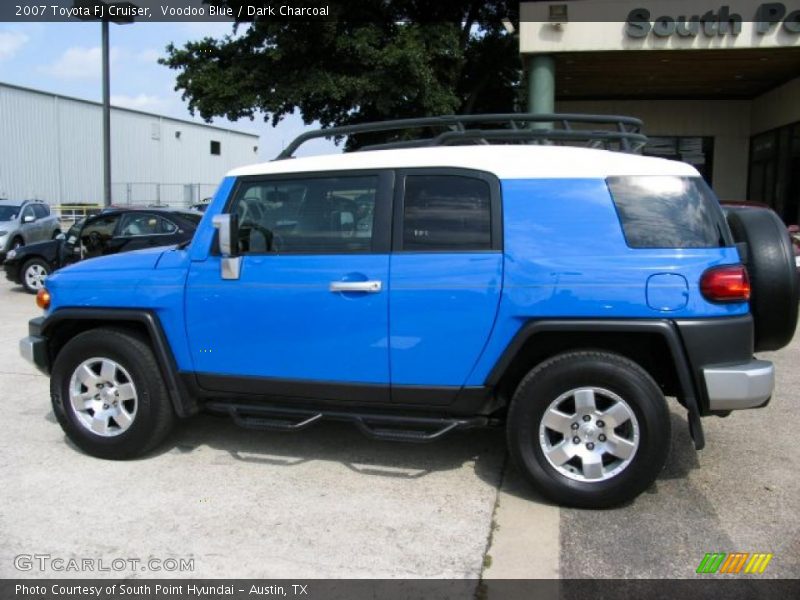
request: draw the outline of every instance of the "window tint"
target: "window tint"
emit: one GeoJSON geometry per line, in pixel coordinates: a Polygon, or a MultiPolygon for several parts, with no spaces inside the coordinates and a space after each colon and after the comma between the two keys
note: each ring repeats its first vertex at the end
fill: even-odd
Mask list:
{"type": "Polygon", "coordinates": [[[608,184],[622,224],[627,244],[634,248],[705,248],[732,246],[731,236],[719,204],[711,190],[701,178],[692,178],[668,176],[609,177],[608,184]]]}
{"type": "Polygon", "coordinates": [[[411,175],[406,177],[405,187],[403,229],[403,249],[415,251],[439,251],[490,250],[491,245],[490,186],[483,180],[463,176],[441,175],[411,175]]]}
{"type": "Polygon", "coordinates": [[[31,216],[35,217],[35,213],[32,205],[28,205],[23,208],[22,215],[21,215],[23,222],[26,217],[31,216]]]}
{"type": "Polygon", "coordinates": [[[314,178],[245,183],[239,187],[230,212],[238,214],[240,251],[244,253],[325,253],[368,252],[371,248],[375,202],[378,180],[377,176],[348,177],[314,178]]]}
{"type": "Polygon", "coordinates": [[[49,209],[46,205],[42,204],[34,204],[33,207],[34,212],[37,218],[43,218],[49,216],[49,209]]]}

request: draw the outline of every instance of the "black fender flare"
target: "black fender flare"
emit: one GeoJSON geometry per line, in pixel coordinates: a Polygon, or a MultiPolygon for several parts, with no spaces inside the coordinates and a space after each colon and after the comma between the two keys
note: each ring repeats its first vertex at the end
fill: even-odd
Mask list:
{"type": "MultiPolygon", "coordinates": [[[[143,326],[147,332],[152,349],[156,356],[165,385],[177,416],[184,418],[197,413],[199,409],[198,403],[191,395],[179,377],[177,365],[158,316],[153,311],[145,309],[85,308],[78,307],[57,309],[41,321],[40,326],[41,335],[49,340],[58,328],[72,322],[81,321],[89,321],[112,325],[115,324],[122,325],[133,322],[143,326]]],[[[56,355],[51,354],[49,361],[51,366],[56,355]]]]}
{"type": "Polygon", "coordinates": [[[677,327],[673,321],[666,319],[545,319],[530,321],[519,330],[493,368],[486,380],[486,385],[493,387],[497,385],[517,354],[529,339],[539,334],[547,332],[600,333],[647,333],[659,335],[663,338],[672,357],[682,398],[687,409],[690,430],[696,450],[700,450],[706,445],[700,417],[699,399],[703,389],[694,375],[677,327]]]}

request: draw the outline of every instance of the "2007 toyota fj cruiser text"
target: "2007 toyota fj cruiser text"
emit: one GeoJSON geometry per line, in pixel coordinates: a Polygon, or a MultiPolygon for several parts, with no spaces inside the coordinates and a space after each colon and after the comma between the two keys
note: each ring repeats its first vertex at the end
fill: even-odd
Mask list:
{"type": "Polygon", "coordinates": [[[554,145],[578,140],[631,151],[644,141],[635,119],[568,115],[494,115],[478,117],[444,117],[337,128],[301,136],[274,162],[234,170],[223,181],[190,244],[92,259],[55,272],[38,296],[46,316],[30,321],[30,335],[21,342],[22,354],[51,376],[52,407],[67,436],[80,448],[96,457],[122,459],[145,454],[164,440],[174,421],[202,410],[224,411],[245,427],[297,431],[323,418],[353,421],[365,434],[382,440],[431,441],[454,429],[505,422],[510,452],[517,465],[542,492],[562,504],[600,508],[631,499],[651,484],[665,463],[671,438],[666,394],[685,407],[696,448],[704,446],[700,417],[767,405],[774,388],[773,364],[753,357],[754,351],[778,349],[791,340],[797,320],[798,285],[791,244],[780,220],[768,210],[730,211],[727,222],[715,196],[694,169],[686,164],[613,151],[554,145]],[[418,131],[444,130],[428,138],[385,143],[342,154],[287,160],[301,143],[313,137],[368,134],[405,127],[418,131]]]}

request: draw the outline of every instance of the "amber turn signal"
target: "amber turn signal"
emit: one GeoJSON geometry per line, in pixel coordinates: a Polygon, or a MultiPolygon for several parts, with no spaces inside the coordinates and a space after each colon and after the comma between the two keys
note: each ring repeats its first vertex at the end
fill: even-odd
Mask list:
{"type": "Polygon", "coordinates": [[[36,302],[37,306],[46,311],[50,306],[51,302],[51,296],[48,290],[42,287],[37,293],[36,298],[36,302]]]}

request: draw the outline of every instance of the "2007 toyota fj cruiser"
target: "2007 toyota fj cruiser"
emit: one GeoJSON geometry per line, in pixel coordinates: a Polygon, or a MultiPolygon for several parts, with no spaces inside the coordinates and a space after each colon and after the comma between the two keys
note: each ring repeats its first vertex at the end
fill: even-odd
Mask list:
{"type": "Polygon", "coordinates": [[[792,339],[797,319],[798,287],[791,244],[782,222],[768,210],[731,211],[727,222],[714,195],[692,166],[633,154],[646,141],[635,118],[573,115],[490,115],[417,119],[330,129],[302,135],[273,162],[234,170],[223,180],[191,243],[94,259],[57,271],[38,295],[46,316],[30,321],[30,335],[21,342],[21,353],[51,377],[52,409],[70,440],[95,457],[122,459],[142,455],[163,441],[175,420],[206,410],[227,412],[240,425],[271,430],[299,430],[321,419],[349,420],[374,439],[432,441],[452,430],[505,422],[510,453],[519,467],[543,493],[563,504],[600,508],[630,499],[645,489],[663,468],[671,439],[666,394],[685,406],[696,448],[704,445],[700,417],[767,405],[774,388],[773,364],[753,357],[754,351],[779,349],[792,339]],[[402,139],[340,154],[288,160],[299,145],[311,138],[348,135],[374,142],[378,130],[435,131],[422,139],[402,139]],[[579,141],[619,150],[565,146],[579,141]]]}

